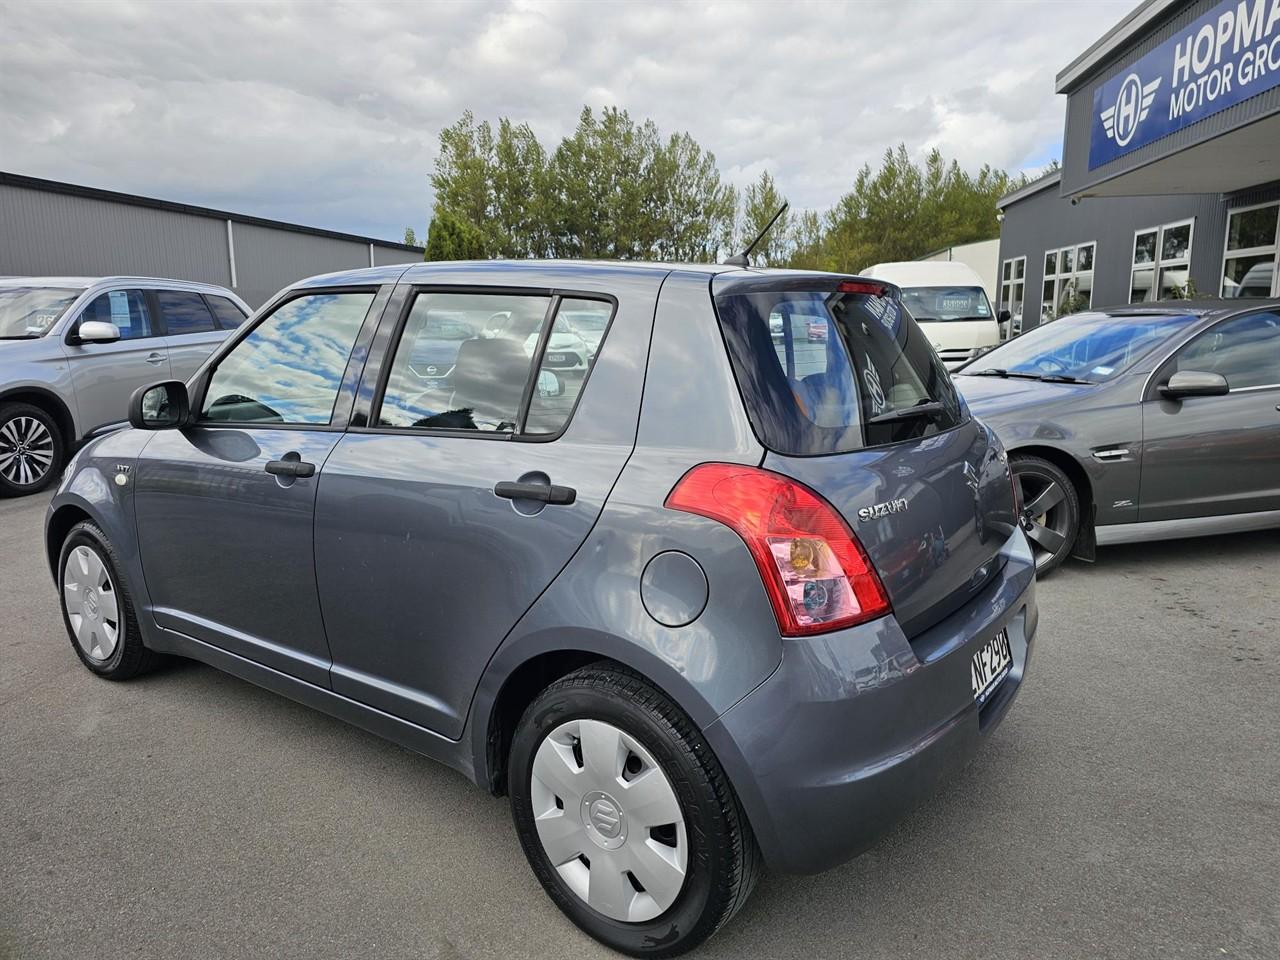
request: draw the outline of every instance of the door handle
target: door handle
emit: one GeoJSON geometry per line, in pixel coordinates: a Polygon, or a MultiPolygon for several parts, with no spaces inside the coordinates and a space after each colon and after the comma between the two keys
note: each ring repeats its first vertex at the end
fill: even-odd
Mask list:
{"type": "Polygon", "coordinates": [[[267,473],[276,476],[295,478],[309,478],[315,474],[315,464],[286,457],[285,459],[268,461],[264,468],[267,473]]]}
{"type": "Polygon", "coordinates": [[[576,490],[571,487],[550,484],[504,481],[496,484],[493,490],[496,496],[507,499],[533,500],[556,505],[568,505],[576,502],[576,490]]]}
{"type": "Polygon", "coordinates": [[[145,363],[154,364],[164,363],[165,358],[163,355],[152,351],[145,359],[145,363]]]}

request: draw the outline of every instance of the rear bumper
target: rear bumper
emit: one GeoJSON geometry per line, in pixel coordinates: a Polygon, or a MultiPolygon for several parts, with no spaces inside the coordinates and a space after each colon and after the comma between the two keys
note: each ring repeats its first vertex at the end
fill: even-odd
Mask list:
{"type": "Polygon", "coordinates": [[[1003,549],[1003,572],[959,611],[909,642],[893,617],[823,636],[785,641],[783,660],[776,672],[706,729],[706,736],[735,786],[769,867],[780,872],[813,873],[835,866],[865,849],[949,775],[966,765],[1007,711],[1021,686],[1037,625],[1033,557],[1021,532],[1016,530],[1003,549]],[[970,656],[1002,627],[1008,628],[1013,655],[1013,669],[996,693],[979,709],[972,698],[970,656]]]}

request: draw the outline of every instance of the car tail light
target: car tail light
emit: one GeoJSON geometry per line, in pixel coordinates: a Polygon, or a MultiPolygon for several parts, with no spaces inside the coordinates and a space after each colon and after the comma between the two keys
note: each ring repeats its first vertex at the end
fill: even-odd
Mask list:
{"type": "Polygon", "coordinates": [[[860,294],[876,297],[884,296],[888,290],[883,284],[860,280],[858,281],[842,281],[837,288],[837,292],[843,293],[860,294]]]}
{"type": "Polygon", "coordinates": [[[860,544],[838,512],[815,492],[794,480],[759,468],[721,463],[706,463],[693,468],[676,485],[666,500],[667,508],[704,516],[729,526],[744,540],[754,558],[783,636],[810,635],[850,626],[886,615],[892,610],[883,586],[860,544]]]}

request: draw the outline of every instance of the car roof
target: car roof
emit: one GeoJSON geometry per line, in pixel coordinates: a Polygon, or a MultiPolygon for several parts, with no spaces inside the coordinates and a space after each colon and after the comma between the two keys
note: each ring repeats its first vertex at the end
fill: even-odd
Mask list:
{"type": "Polygon", "coordinates": [[[783,269],[749,268],[720,264],[606,260],[525,260],[439,261],[355,269],[310,277],[291,285],[291,289],[404,282],[409,283],[458,283],[469,282],[526,283],[539,286],[571,285],[575,279],[596,282],[610,277],[645,278],[660,281],[672,272],[701,273],[709,278],[730,274],[744,278],[766,276],[782,279],[794,277],[837,277],[845,279],[852,275],[783,269]]]}
{"type": "Polygon", "coordinates": [[[1207,298],[1192,300],[1171,300],[1096,308],[1088,312],[1117,317],[1170,316],[1182,316],[1205,317],[1279,308],[1280,299],[1238,299],[1207,298]]]}
{"type": "Polygon", "coordinates": [[[862,270],[863,276],[889,281],[901,287],[926,286],[941,284],[957,284],[964,283],[975,286],[982,286],[981,278],[969,265],[958,261],[901,261],[880,263],[862,270]]]}
{"type": "Polygon", "coordinates": [[[213,283],[167,278],[124,275],[109,275],[96,277],[54,276],[32,277],[14,276],[0,277],[0,286],[51,287],[87,287],[97,285],[121,283],[170,285],[193,288],[225,290],[228,288],[213,283]]]}

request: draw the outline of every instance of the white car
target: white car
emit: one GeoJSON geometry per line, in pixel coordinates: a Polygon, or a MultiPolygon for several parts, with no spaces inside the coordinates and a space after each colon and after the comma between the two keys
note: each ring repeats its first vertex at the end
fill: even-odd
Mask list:
{"type": "Polygon", "coordinates": [[[864,276],[890,282],[901,288],[903,303],[921,327],[946,367],[952,370],[1001,343],[1000,326],[978,274],[966,264],[953,261],[911,261],[878,264],[860,272],[864,276]]]}

